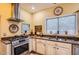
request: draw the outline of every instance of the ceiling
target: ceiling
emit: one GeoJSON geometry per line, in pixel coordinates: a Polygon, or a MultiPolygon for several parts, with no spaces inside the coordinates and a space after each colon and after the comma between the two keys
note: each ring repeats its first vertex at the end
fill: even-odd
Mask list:
{"type": "Polygon", "coordinates": [[[58,4],[54,3],[22,3],[21,2],[20,7],[31,13],[34,13],[44,9],[52,7],[58,4]],[[33,6],[35,9],[32,9],[33,6]]]}

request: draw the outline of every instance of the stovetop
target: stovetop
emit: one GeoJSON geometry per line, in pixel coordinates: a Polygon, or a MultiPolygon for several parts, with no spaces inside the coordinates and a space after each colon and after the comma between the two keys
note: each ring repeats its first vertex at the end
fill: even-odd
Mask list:
{"type": "Polygon", "coordinates": [[[7,40],[11,41],[22,40],[26,38],[28,38],[28,36],[13,36],[15,37],[11,37],[7,40]]]}
{"type": "Polygon", "coordinates": [[[15,36],[11,37],[6,37],[2,38],[2,40],[1,41],[6,44],[11,44],[13,42],[17,42],[15,41],[20,42],[22,42],[26,40],[27,42],[28,40],[28,36],[15,36]]]}

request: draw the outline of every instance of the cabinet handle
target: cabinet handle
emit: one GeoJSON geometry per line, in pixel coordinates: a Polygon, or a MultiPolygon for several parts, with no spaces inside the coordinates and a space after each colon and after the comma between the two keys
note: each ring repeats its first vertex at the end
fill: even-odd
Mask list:
{"type": "Polygon", "coordinates": [[[60,48],[55,48],[58,50],[60,48]]]}
{"type": "Polygon", "coordinates": [[[55,48],[57,47],[52,47],[55,48]]]}
{"type": "Polygon", "coordinates": [[[56,44],[55,44],[56,46],[58,45],[56,44]]]}

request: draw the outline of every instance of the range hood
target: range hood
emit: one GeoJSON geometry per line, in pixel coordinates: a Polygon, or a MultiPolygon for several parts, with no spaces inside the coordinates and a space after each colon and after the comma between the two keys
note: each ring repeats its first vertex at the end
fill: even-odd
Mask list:
{"type": "Polygon", "coordinates": [[[15,3],[11,4],[12,9],[11,13],[12,12],[11,18],[8,19],[8,21],[18,22],[22,22],[24,21],[20,19],[19,14],[19,3],[15,3]]]}

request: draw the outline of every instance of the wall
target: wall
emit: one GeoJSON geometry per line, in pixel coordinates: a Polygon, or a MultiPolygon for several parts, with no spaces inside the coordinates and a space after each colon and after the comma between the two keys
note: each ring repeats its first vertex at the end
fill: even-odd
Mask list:
{"type": "Polygon", "coordinates": [[[30,24],[30,32],[33,26],[32,25],[33,22],[32,15],[32,14],[28,12],[22,8],[20,8],[20,19],[24,20],[24,22],[22,23],[29,24],[30,24]]]}
{"type": "Polygon", "coordinates": [[[11,5],[9,4],[1,4],[0,2],[0,14],[1,18],[0,21],[1,25],[0,23],[1,27],[0,26],[1,31],[0,32],[2,33],[0,33],[2,37],[4,32],[7,36],[9,31],[8,30],[8,26],[7,17],[8,19],[11,15],[11,5]]]}
{"type": "MultiPolygon", "coordinates": [[[[8,3],[5,3],[5,4],[2,3],[2,4],[0,3],[0,38],[5,36],[4,35],[6,35],[5,37],[14,36],[14,35],[21,35],[22,33],[21,33],[21,25],[22,23],[10,22],[7,19],[11,17],[11,10],[12,10],[12,7],[11,4],[8,3]],[[19,31],[17,33],[14,34],[13,33],[10,33],[10,31],[9,31],[9,25],[13,23],[17,24],[19,26],[19,31]]],[[[30,20],[33,20],[31,19],[32,15],[27,12],[25,12],[26,11],[20,10],[22,15],[19,16],[24,16],[20,18],[23,19],[25,21],[25,23],[31,24],[30,23],[32,24],[30,20]]],[[[0,55],[3,55],[5,53],[5,49],[6,47],[5,47],[2,45],[2,42],[0,41],[0,55]],[[4,51],[4,52],[3,52],[4,51]]],[[[31,25],[30,26],[31,26],[31,25]]],[[[31,27],[32,28],[32,27],[31,27]]],[[[1,39],[0,39],[1,40],[1,39]]]]}
{"type": "MultiPolygon", "coordinates": [[[[33,15],[31,14],[25,10],[21,8],[20,13],[20,18],[24,20],[26,22],[24,23],[30,24],[30,31],[33,29],[34,32],[34,26],[37,25],[42,25],[43,26],[43,30],[42,30],[45,34],[45,19],[48,17],[55,17],[55,15],[53,13],[54,9],[57,5],[53,7],[48,9],[45,9],[34,14],[33,15]]],[[[0,24],[0,30],[1,34],[0,32],[2,38],[5,33],[6,35],[7,36],[11,36],[23,34],[21,32],[21,23],[16,23],[20,28],[20,30],[15,34],[13,34],[9,32],[9,28],[8,28],[11,23],[12,22],[8,22],[7,20],[10,16],[11,18],[11,4],[7,3],[5,4],[1,4],[0,2],[0,17],[1,15],[0,24]]],[[[61,7],[62,5],[64,12],[63,10],[63,14],[59,16],[67,15],[65,14],[71,14],[75,12],[75,11],[79,9],[79,4],[60,4],[61,7]]]]}
{"type": "MultiPolygon", "coordinates": [[[[10,22],[6,19],[10,18],[12,13],[11,12],[12,8],[11,4],[7,3],[2,4],[4,3],[1,4],[0,2],[0,17],[1,15],[0,24],[0,36],[3,37],[4,37],[5,34],[6,37],[10,36],[19,35],[23,34],[21,32],[21,27],[22,21],[21,23],[11,22],[10,22]],[[19,27],[19,31],[16,33],[10,33],[9,28],[10,23],[11,24],[14,23],[18,25],[19,27]]],[[[30,27],[32,23],[31,24],[32,20],[31,22],[32,18],[31,20],[32,16],[30,13],[26,12],[25,11],[21,9],[20,12],[20,18],[24,20],[26,24],[27,23],[30,24],[30,27]]],[[[33,27],[31,27],[31,28],[32,28],[33,27]]]]}
{"type": "MultiPolygon", "coordinates": [[[[0,24],[1,22],[0,26],[1,24],[0,30],[1,28],[1,37],[7,36],[5,37],[10,36],[12,36],[21,34],[21,31],[20,33],[21,29],[21,27],[20,29],[17,33],[13,34],[14,33],[10,33],[9,29],[9,25],[13,23],[14,22],[9,22],[7,19],[11,17],[11,12],[12,8],[11,4],[7,3],[3,4],[0,4],[0,15],[1,17],[0,24]]],[[[15,23],[20,27],[21,26],[21,23],[15,23]]]]}
{"type": "Polygon", "coordinates": [[[44,34],[45,32],[45,21],[47,17],[56,17],[53,12],[55,7],[58,6],[59,6],[63,7],[63,11],[62,15],[59,16],[61,16],[69,14],[73,14],[76,10],[79,10],[79,4],[75,3],[77,4],[71,4],[73,3],[67,4],[68,3],[64,4],[60,4],[48,9],[43,10],[38,12],[34,14],[33,15],[33,32],[34,30],[34,26],[37,25],[42,25],[43,27],[42,26],[43,30],[42,30],[44,34]]]}

